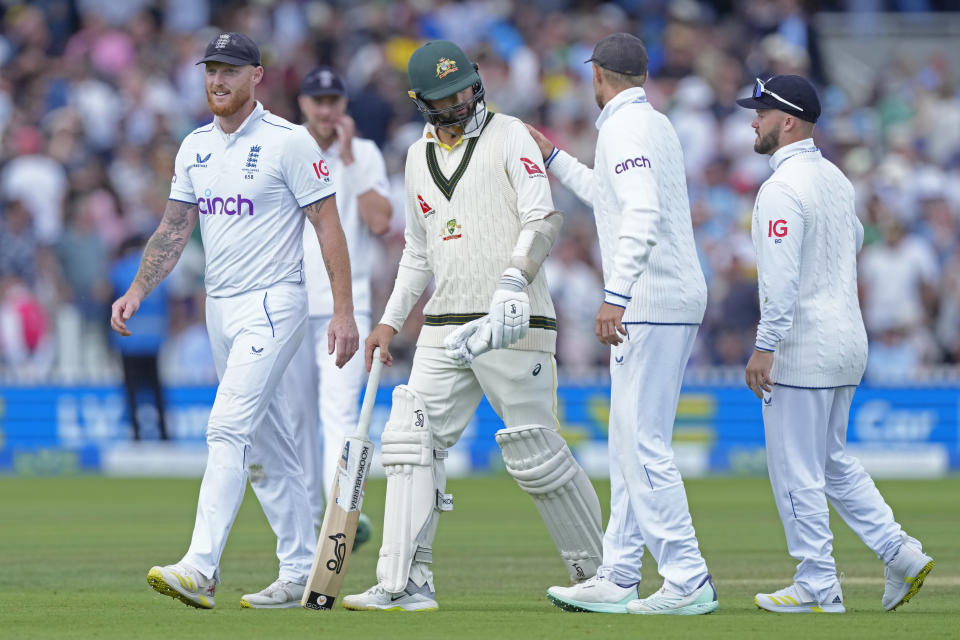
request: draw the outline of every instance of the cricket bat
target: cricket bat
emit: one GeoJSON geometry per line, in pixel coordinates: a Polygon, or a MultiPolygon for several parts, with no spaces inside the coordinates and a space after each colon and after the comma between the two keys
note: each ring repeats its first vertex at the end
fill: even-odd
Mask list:
{"type": "Polygon", "coordinates": [[[365,391],[357,428],[353,434],[345,437],[334,483],[327,504],[310,573],[301,603],[306,609],[321,610],[331,610],[340,591],[352,551],[369,471],[373,456],[373,446],[368,436],[372,411],[382,369],[380,350],[376,348],[373,354],[373,360],[365,391]]]}

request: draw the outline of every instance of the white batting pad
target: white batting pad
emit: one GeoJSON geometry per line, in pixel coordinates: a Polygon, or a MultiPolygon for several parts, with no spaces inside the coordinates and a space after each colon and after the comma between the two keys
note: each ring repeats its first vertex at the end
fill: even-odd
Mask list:
{"type": "Polygon", "coordinates": [[[428,563],[432,561],[432,543],[440,510],[452,510],[452,498],[444,493],[445,477],[443,462],[446,451],[434,451],[423,400],[406,385],[399,385],[393,390],[391,414],[382,436],[382,460],[387,479],[383,542],[377,567],[377,579],[387,592],[394,593],[402,592],[406,587],[412,562],[416,560],[428,563]]]}
{"type": "Polygon", "coordinates": [[[596,493],[586,474],[574,458],[563,438],[553,429],[539,425],[525,425],[499,430],[496,434],[507,470],[525,492],[531,495],[573,581],[579,582],[594,576],[602,561],[602,529],[600,504],[596,493]]]}

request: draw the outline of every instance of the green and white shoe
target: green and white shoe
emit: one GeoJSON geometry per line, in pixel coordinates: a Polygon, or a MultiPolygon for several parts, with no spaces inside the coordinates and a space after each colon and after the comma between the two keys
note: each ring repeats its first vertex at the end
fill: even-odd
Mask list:
{"type": "Polygon", "coordinates": [[[592,577],[585,581],[568,587],[558,586],[550,587],[547,591],[547,598],[556,606],[566,611],[622,614],[627,612],[627,603],[637,599],[637,587],[622,587],[600,575],[592,577]]]}
{"type": "Polygon", "coordinates": [[[356,551],[360,547],[371,539],[373,530],[371,519],[366,514],[361,512],[359,516],[357,527],[353,544],[352,551],[356,551]]]}
{"type": "Polygon", "coordinates": [[[708,574],[696,589],[691,593],[687,595],[676,593],[664,587],[646,598],[629,602],[626,608],[628,613],[646,615],[698,615],[712,613],[718,609],[718,598],[716,590],[712,582],[712,577],[708,574]]]}

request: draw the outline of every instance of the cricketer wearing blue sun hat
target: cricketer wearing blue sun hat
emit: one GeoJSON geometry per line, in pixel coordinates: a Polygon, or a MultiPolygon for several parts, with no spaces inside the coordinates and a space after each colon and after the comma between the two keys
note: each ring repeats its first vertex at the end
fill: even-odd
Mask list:
{"type": "Polygon", "coordinates": [[[736,100],[737,104],[748,109],[776,109],[811,123],[816,123],[821,113],[821,107],[817,92],[810,81],[800,76],[794,75],[775,75],[766,80],[756,79],[752,96],[736,100]]]}

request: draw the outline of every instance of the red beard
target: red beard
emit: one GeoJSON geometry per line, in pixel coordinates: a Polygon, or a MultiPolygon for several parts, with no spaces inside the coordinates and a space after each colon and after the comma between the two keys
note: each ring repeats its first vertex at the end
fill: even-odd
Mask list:
{"type": "Polygon", "coordinates": [[[235,90],[228,94],[229,101],[225,104],[221,103],[219,105],[214,102],[214,92],[219,88],[211,89],[207,88],[206,94],[208,105],[211,111],[215,116],[224,117],[228,117],[239,111],[244,104],[249,100],[250,95],[249,91],[242,89],[235,90]]]}

